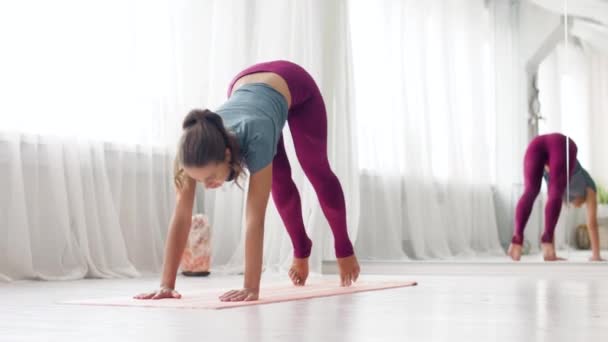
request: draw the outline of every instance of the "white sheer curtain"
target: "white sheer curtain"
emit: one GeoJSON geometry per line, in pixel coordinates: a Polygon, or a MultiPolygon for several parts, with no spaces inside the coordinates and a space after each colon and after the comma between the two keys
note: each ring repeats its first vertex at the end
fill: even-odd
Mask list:
{"type": "MultiPolygon", "coordinates": [[[[483,1],[378,1],[216,0],[42,1],[0,2],[0,95],[0,188],[0,232],[8,238],[0,240],[0,279],[70,279],[84,277],[134,276],[141,272],[158,272],[161,266],[164,240],[173,205],[172,159],[182,117],[193,107],[216,109],[225,99],[227,83],[238,71],[256,62],[285,58],[303,65],[318,82],[327,105],[329,125],[329,159],[345,190],[350,234],[361,258],[397,259],[466,256],[500,252],[491,187],[495,176],[495,129],[494,46],[491,17],[483,1]]],[[[240,271],[243,263],[243,192],[232,185],[215,191],[200,191],[196,210],[209,214],[213,228],[213,265],[216,271],[240,271]]],[[[332,237],[314,192],[299,167],[287,128],[284,133],[296,183],[301,191],[305,224],[315,242],[311,264],[317,272],[323,258],[333,258],[332,237]]],[[[292,257],[291,244],[272,202],[268,210],[265,240],[265,269],[283,269],[292,257]]]]}
{"type": "Polygon", "coordinates": [[[361,257],[386,259],[423,258],[443,258],[503,253],[499,244],[491,186],[495,176],[495,127],[493,49],[493,30],[490,12],[483,1],[412,1],[384,0],[375,2],[352,1],[350,11],[352,34],[361,175],[361,205],[367,209],[362,211],[357,246],[361,257]]]}
{"type": "Polygon", "coordinates": [[[3,50],[0,60],[0,184],[0,231],[4,237],[0,241],[0,276],[5,279],[35,278],[44,279],[71,279],[83,277],[135,276],[141,272],[159,271],[162,260],[163,243],[173,199],[171,162],[180,117],[193,103],[181,90],[192,88],[193,77],[184,72],[187,43],[175,36],[189,21],[168,1],[38,1],[0,2],[0,40],[3,50]]]}
{"type": "MultiPolygon", "coordinates": [[[[253,63],[273,59],[290,59],[306,67],[317,80],[326,101],[329,118],[329,158],[343,185],[347,200],[351,236],[355,239],[359,200],[351,102],[351,73],[345,3],[332,1],[226,0],[85,1],[61,0],[52,2],[30,0],[0,4],[0,42],[4,50],[0,58],[0,171],[0,233],[8,238],[0,240],[0,279],[40,278],[45,279],[127,276],[160,271],[165,235],[173,206],[172,159],[182,117],[193,107],[216,108],[225,98],[227,83],[241,69],[253,63]]],[[[196,210],[209,214],[213,225],[214,267],[226,266],[231,270],[242,268],[242,232],[243,192],[235,187],[226,187],[218,191],[200,192],[196,210]]],[[[299,168],[286,130],[286,142],[296,182],[302,191],[305,225],[316,243],[313,252],[313,270],[318,270],[323,255],[333,256],[330,232],[313,190],[299,168]]],[[[265,264],[269,268],[287,263],[291,256],[291,246],[275,208],[270,205],[266,229],[265,264]]]]}

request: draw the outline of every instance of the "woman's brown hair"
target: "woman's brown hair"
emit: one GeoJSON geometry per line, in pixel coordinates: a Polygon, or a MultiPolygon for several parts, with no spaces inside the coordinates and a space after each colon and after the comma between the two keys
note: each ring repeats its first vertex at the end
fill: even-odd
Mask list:
{"type": "Polygon", "coordinates": [[[231,171],[228,180],[233,181],[240,187],[238,181],[243,172],[242,160],[240,154],[240,149],[237,138],[225,128],[221,117],[217,114],[207,110],[194,109],[189,112],[182,124],[183,132],[179,142],[178,149],[174,165],[174,183],[179,190],[184,186],[184,178],[188,176],[184,172],[184,167],[203,167],[212,163],[220,163],[225,161],[226,157],[226,149],[230,150],[231,157],[229,162],[229,166],[231,171]]]}

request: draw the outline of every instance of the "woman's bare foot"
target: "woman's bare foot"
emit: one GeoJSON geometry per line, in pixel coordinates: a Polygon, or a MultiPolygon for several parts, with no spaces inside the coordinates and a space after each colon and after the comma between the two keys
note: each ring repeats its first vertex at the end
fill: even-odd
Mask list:
{"type": "Polygon", "coordinates": [[[338,258],[337,261],[339,268],[340,274],[340,278],[341,286],[349,286],[356,281],[359,275],[360,271],[360,267],[356,257],[357,256],[353,255],[348,257],[342,258],[338,258]]]}
{"type": "Polygon", "coordinates": [[[543,257],[545,261],[561,261],[566,260],[565,258],[561,258],[556,256],[555,247],[554,249],[554,244],[550,243],[542,243],[543,257]]]}
{"type": "Polygon", "coordinates": [[[308,258],[294,258],[291,267],[289,271],[289,276],[295,286],[304,286],[308,276],[309,272],[308,258]]]}
{"type": "Polygon", "coordinates": [[[511,243],[508,250],[508,254],[512,259],[514,261],[519,261],[521,257],[522,251],[522,245],[511,243]]]}

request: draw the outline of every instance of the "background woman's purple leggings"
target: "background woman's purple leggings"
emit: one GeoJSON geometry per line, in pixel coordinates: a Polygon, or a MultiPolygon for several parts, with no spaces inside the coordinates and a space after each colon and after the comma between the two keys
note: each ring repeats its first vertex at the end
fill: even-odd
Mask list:
{"type": "MultiPolygon", "coordinates": [[[[353,247],[347,233],[345,200],[339,180],[331,170],[327,155],[327,121],[325,105],[320,92],[314,80],[302,67],[288,61],[274,61],[254,65],[240,72],[230,83],[229,92],[237,80],[246,75],[258,72],[272,72],[282,77],[287,83],[292,99],[287,119],[294,144],[297,157],[304,172],[314,188],[325,216],[332,230],[336,254],[338,258],[354,255],[353,247]]],[[[277,153],[273,160],[272,191],[273,200],[286,227],[294,248],[294,257],[303,258],[310,256],[312,242],[306,233],[303,221],[300,196],[291,176],[291,169],[281,135],[277,148],[277,153]]]]}
{"type": "Polygon", "coordinates": [[[549,166],[550,179],[548,191],[548,198],[545,208],[545,228],[541,239],[542,243],[553,243],[554,232],[561,209],[563,196],[567,185],[567,175],[571,174],[576,162],[577,148],[575,143],[570,139],[569,144],[569,161],[570,173],[566,172],[567,163],[566,148],[566,136],[558,133],[542,135],[535,137],[527,148],[524,160],[524,193],[516,206],[515,227],[512,243],[521,245],[523,241],[523,232],[530,215],[534,201],[540,191],[545,164],[549,166]]]}

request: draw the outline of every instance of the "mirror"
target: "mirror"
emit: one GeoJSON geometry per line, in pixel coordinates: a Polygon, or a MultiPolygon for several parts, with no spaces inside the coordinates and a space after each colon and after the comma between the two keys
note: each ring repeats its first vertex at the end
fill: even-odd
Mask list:
{"type": "MultiPolygon", "coordinates": [[[[572,1],[532,1],[549,11],[565,11],[561,25],[548,36],[530,70],[537,64],[531,95],[530,106],[531,117],[536,118],[539,135],[559,132],[567,137],[562,150],[566,161],[566,183],[563,196],[563,205],[555,233],[555,245],[559,254],[571,261],[586,261],[592,257],[596,257],[600,247],[606,248],[608,243],[606,203],[604,186],[608,173],[602,146],[608,146],[604,131],[608,126],[606,113],[608,103],[608,5],[598,1],[596,9],[589,4],[572,1]],[[594,241],[598,241],[596,248],[591,248],[594,241]]],[[[549,182],[544,182],[541,202],[547,203],[549,182]]]]}
{"type": "Polygon", "coordinates": [[[569,201],[563,199],[571,195],[570,172],[577,165],[576,148],[567,118],[572,115],[567,98],[561,85],[569,82],[567,75],[558,67],[569,68],[569,59],[560,52],[567,48],[571,22],[566,1],[529,0],[517,2],[518,57],[517,72],[523,71],[521,78],[525,103],[527,126],[521,131],[525,132],[523,139],[513,138],[516,142],[514,150],[517,168],[515,172],[512,195],[512,234],[508,254],[514,260],[539,261],[553,261],[570,258],[571,232],[567,228],[571,212],[567,209],[569,201]]]}

